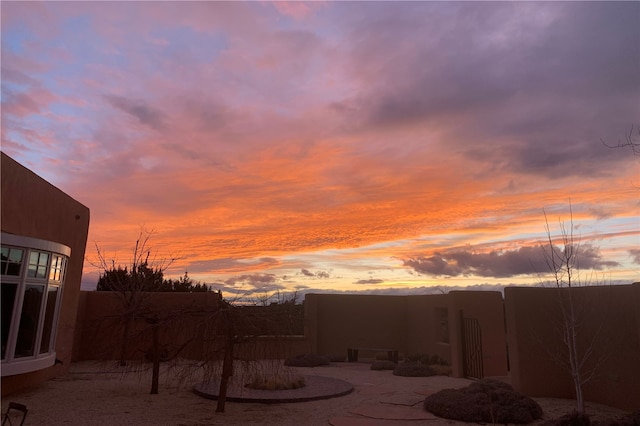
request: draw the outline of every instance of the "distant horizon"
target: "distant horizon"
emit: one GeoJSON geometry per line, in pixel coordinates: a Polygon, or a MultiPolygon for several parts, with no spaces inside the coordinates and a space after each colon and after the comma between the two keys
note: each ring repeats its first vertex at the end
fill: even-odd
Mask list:
{"type": "Polygon", "coordinates": [[[125,265],[141,230],[152,232],[148,245],[157,259],[176,258],[164,275],[176,279],[187,271],[192,279],[215,285],[228,295],[300,290],[407,293],[437,286],[534,285],[545,276],[541,247],[547,244],[545,213],[554,239],[560,235],[560,224],[573,220],[573,233],[581,245],[580,268],[585,277],[609,283],[640,282],[640,158],[627,148],[610,148],[629,138],[640,143],[640,66],[636,58],[640,2],[2,2],[2,151],[92,210],[82,288],[97,282],[96,245],[109,257],[125,265]]]}
{"type": "MultiPolygon", "coordinates": [[[[504,296],[504,288],[511,287],[556,288],[552,282],[544,283],[522,284],[475,284],[463,286],[447,286],[421,287],[387,288],[382,288],[354,290],[320,289],[309,288],[279,292],[278,291],[266,293],[252,292],[246,293],[238,292],[235,294],[221,288],[216,288],[214,284],[210,284],[212,291],[220,291],[224,299],[231,301],[239,301],[242,303],[268,304],[274,302],[285,301],[289,301],[295,296],[296,303],[301,303],[307,294],[339,294],[362,295],[401,296],[426,295],[432,295],[447,294],[452,291],[494,291],[499,292],[504,296]]],[[[592,284],[598,286],[617,285],[630,285],[637,284],[637,282],[608,282],[610,283],[592,284]]],[[[93,288],[84,288],[84,283],[81,291],[97,291],[94,284],[93,288]]]]}

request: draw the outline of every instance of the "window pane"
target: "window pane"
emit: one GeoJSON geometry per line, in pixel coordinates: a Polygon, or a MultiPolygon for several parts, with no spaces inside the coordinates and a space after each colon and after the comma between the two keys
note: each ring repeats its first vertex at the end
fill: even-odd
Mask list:
{"type": "Polygon", "coordinates": [[[62,271],[64,263],[64,259],[63,256],[53,255],[49,277],[50,280],[61,281],[62,277],[62,271]]]}
{"type": "Polygon", "coordinates": [[[19,249],[11,248],[9,252],[9,258],[10,262],[14,262],[21,263],[22,261],[23,250],[19,249]]]}
{"type": "Polygon", "coordinates": [[[1,250],[1,268],[0,270],[2,274],[6,274],[7,269],[8,265],[9,255],[9,248],[7,247],[2,247],[1,250]]]}
{"type": "Polygon", "coordinates": [[[17,288],[17,284],[11,284],[3,283],[1,286],[1,339],[1,358],[4,359],[6,351],[13,312],[15,299],[17,288]]]}
{"type": "Polygon", "coordinates": [[[1,274],[6,275],[19,276],[22,262],[23,250],[19,249],[12,248],[6,247],[2,247],[2,255],[1,274]]]}
{"type": "Polygon", "coordinates": [[[445,343],[449,343],[449,333],[448,312],[448,308],[436,308],[436,336],[439,342],[445,343]]]}
{"type": "Polygon", "coordinates": [[[40,309],[42,301],[44,286],[34,285],[27,285],[25,291],[15,351],[15,358],[22,357],[33,356],[34,352],[38,326],[40,309]]]}
{"type": "Polygon", "coordinates": [[[32,278],[36,276],[37,266],[39,254],[38,252],[31,252],[29,257],[28,276],[28,277],[32,277],[32,278]]]}
{"type": "Polygon", "coordinates": [[[59,287],[51,286],[48,289],[45,312],[44,322],[41,342],[40,353],[46,353],[50,351],[50,343],[55,312],[59,291],[59,287]]]}
{"type": "Polygon", "coordinates": [[[59,256],[53,255],[49,276],[49,280],[55,280],[57,267],[59,256]]]}
{"type": "Polygon", "coordinates": [[[45,278],[46,276],[46,266],[39,266],[36,278],[45,278]]]}
{"type": "Polygon", "coordinates": [[[6,274],[7,269],[8,265],[9,253],[9,249],[5,247],[1,247],[1,268],[0,270],[1,274],[6,274]]]}
{"type": "Polygon", "coordinates": [[[35,278],[46,278],[46,269],[49,257],[49,253],[45,253],[33,251],[30,253],[28,273],[28,277],[35,278]]]}

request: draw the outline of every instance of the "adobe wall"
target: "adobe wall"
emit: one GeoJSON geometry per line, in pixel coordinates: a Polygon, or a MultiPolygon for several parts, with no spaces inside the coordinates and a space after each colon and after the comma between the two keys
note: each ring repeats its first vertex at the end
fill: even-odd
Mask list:
{"type": "Polygon", "coordinates": [[[56,342],[56,355],[63,363],[36,372],[2,377],[2,395],[40,383],[51,378],[66,374],[71,364],[74,334],[84,258],[88,232],[90,215],[89,209],[1,152],[1,227],[3,232],[60,243],[71,248],[71,255],[68,261],[56,342]]]}
{"type": "MultiPolygon", "coordinates": [[[[640,284],[620,286],[601,286],[574,288],[575,306],[579,309],[580,325],[580,336],[588,338],[580,340],[580,347],[583,352],[589,342],[595,342],[593,359],[602,361],[593,380],[584,386],[584,399],[628,410],[640,409],[640,328],[640,284]]],[[[562,367],[557,360],[559,354],[564,358],[565,351],[556,329],[562,318],[558,290],[554,288],[537,288],[511,287],[505,289],[505,298],[511,379],[513,386],[518,390],[530,396],[574,398],[574,388],[568,370],[562,367]]]]}
{"type": "Polygon", "coordinates": [[[461,291],[438,295],[392,296],[327,294],[306,294],[305,301],[306,334],[314,353],[329,355],[345,353],[349,347],[390,348],[399,350],[401,355],[429,354],[437,355],[451,363],[454,377],[463,377],[463,369],[460,313],[478,319],[482,329],[483,363],[485,376],[506,376],[508,372],[503,301],[500,292],[470,291],[461,291]],[[438,310],[446,310],[448,327],[448,342],[444,341],[438,315],[438,310]]]}
{"type": "MultiPolygon", "coordinates": [[[[206,343],[204,336],[212,330],[205,330],[204,315],[215,314],[221,300],[219,293],[183,293],[156,292],[142,294],[151,311],[173,317],[166,327],[161,327],[160,341],[172,355],[180,349],[178,356],[193,359],[203,360],[213,348],[211,343],[206,343]]],[[[115,292],[82,291],[78,327],[73,361],[92,360],[119,360],[122,338],[122,305],[119,294],[115,292]]],[[[307,340],[302,336],[260,336],[238,345],[234,349],[235,356],[240,359],[280,359],[309,352],[307,340]]],[[[130,331],[131,340],[127,345],[126,359],[143,359],[145,354],[151,347],[151,335],[149,325],[140,320],[137,327],[130,331]]]]}
{"type": "Polygon", "coordinates": [[[451,345],[452,373],[453,377],[464,377],[463,371],[462,332],[461,315],[467,318],[474,318],[478,320],[481,330],[483,365],[484,377],[508,375],[507,346],[505,331],[504,303],[501,293],[490,291],[453,291],[448,294],[450,298],[450,307],[449,314],[452,333],[451,345]]]}
{"type": "Polygon", "coordinates": [[[348,347],[393,348],[405,353],[407,349],[406,334],[406,298],[401,296],[355,295],[329,294],[306,294],[305,299],[305,315],[306,335],[309,340],[311,351],[317,354],[328,355],[347,354],[348,347]]]}
{"type": "Polygon", "coordinates": [[[448,317],[448,328],[447,339],[442,338],[443,330],[439,330],[440,322],[437,313],[437,309],[446,310],[450,317],[451,313],[450,300],[452,299],[444,293],[439,295],[419,295],[406,297],[407,314],[406,333],[407,335],[406,340],[407,344],[406,349],[408,354],[421,354],[436,355],[451,363],[451,351],[450,342],[452,338],[451,334],[455,331],[451,326],[452,319],[448,317]]]}
{"type": "MultiPolygon", "coordinates": [[[[81,291],[82,302],[73,360],[78,361],[84,360],[119,359],[122,339],[123,322],[121,314],[123,306],[118,292],[81,291]]],[[[179,311],[188,310],[204,312],[214,310],[218,305],[220,298],[218,293],[158,293],[142,293],[141,295],[153,311],[162,312],[165,316],[175,312],[176,317],[163,331],[162,340],[173,342],[176,349],[183,344],[186,338],[185,330],[190,330],[188,339],[192,337],[191,332],[200,325],[193,316],[179,315],[179,311]]],[[[128,345],[127,359],[141,359],[151,346],[149,328],[148,324],[143,323],[131,330],[130,335],[133,341],[128,345]]],[[[181,351],[181,356],[202,359],[202,339],[193,342],[186,348],[181,351]]]]}

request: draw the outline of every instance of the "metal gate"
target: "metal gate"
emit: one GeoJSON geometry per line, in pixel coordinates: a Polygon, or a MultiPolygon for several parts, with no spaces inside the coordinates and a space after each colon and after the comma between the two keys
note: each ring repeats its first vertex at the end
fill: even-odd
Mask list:
{"type": "Polygon", "coordinates": [[[466,378],[483,379],[483,365],[482,344],[481,331],[479,321],[473,318],[464,318],[461,312],[462,330],[463,373],[466,378]]]}

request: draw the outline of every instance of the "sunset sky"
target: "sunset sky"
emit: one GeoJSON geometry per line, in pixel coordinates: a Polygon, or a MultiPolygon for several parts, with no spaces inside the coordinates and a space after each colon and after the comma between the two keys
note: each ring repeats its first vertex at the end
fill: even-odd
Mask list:
{"type": "Polygon", "coordinates": [[[582,243],[581,270],[605,282],[628,283],[640,280],[640,159],[627,149],[608,149],[602,141],[614,145],[640,124],[640,2],[487,3],[483,2],[12,2],[2,1],[2,150],[92,210],[83,289],[96,288],[95,245],[125,264],[141,229],[154,231],[150,241],[159,258],[178,257],[165,275],[175,278],[185,273],[230,295],[249,295],[275,291],[358,291],[405,294],[463,287],[539,283],[546,268],[540,256],[545,237],[545,210],[554,234],[573,209],[574,234],[582,243]]]}

